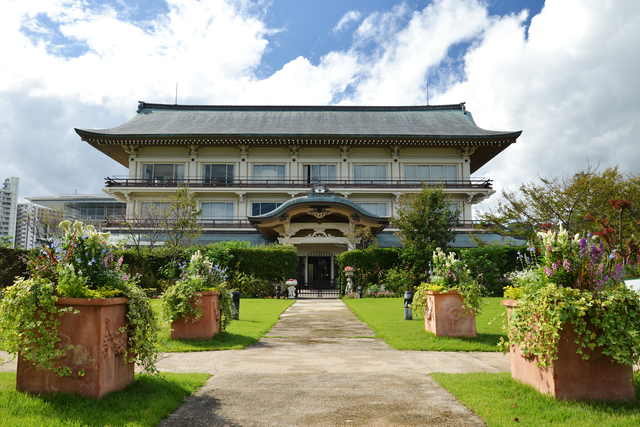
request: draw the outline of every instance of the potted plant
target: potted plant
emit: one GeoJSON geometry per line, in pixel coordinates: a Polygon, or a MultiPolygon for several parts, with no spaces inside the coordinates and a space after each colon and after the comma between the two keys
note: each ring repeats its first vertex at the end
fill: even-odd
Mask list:
{"type": "Polygon", "coordinates": [[[470,271],[465,264],[455,257],[455,253],[451,252],[447,255],[438,247],[433,253],[429,282],[424,282],[416,288],[411,306],[412,310],[423,310],[425,314],[425,330],[439,336],[456,336],[473,337],[477,336],[475,316],[480,313],[481,299],[481,286],[471,278],[470,271]]]}
{"type": "Polygon", "coordinates": [[[530,249],[533,254],[538,253],[538,259],[522,271],[511,276],[512,286],[506,289],[505,296],[511,299],[502,302],[508,309],[508,342],[502,342],[503,351],[510,351],[512,377],[560,399],[587,398],[593,399],[634,400],[633,368],[640,356],[640,299],[637,293],[627,287],[623,280],[623,266],[615,261],[615,253],[606,251],[602,242],[595,236],[570,236],[561,226],[559,231],[544,231],[537,234],[539,238],[530,249]]]}
{"type": "Polygon", "coordinates": [[[94,228],[76,221],[72,228],[70,221],[63,221],[60,225],[66,232],[62,239],[42,248],[39,254],[30,257],[28,261],[29,278],[17,278],[13,286],[4,289],[0,303],[0,336],[10,354],[18,355],[17,390],[35,393],[66,392],[99,398],[110,392],[124,388],[133,382],[135,363],[148,372],[155,372],[157,324],[149,299],[137,285],[137,278],[131,277],[124,271],[122,255],[116,260],[116,245],[110,242],[110,233],[98,233],[94,228]]]}
{"type": "Polygon", "coordinates": [[[198,250],[193,254],[180,279],[163,294],[163,317],[171,323],[171,339],[209,339],[226,328],[227,324],[233,319],[233,301],[226,285],[226,274],[225,270],[214,264],[198,250]]]}

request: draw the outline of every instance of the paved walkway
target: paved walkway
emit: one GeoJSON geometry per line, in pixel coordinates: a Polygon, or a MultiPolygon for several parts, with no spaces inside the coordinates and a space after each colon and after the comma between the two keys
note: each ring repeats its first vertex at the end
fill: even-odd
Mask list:
{"type": "MultiPolygon", "coordinates": [[[[244,350],[164,354],[157,365],[160,371],[179,372],[205,372],[213,375],[201,389],[159,426],[166,427],[187,426],[484,426],[480,419],[428,376],[432,372],[462,373],[467,372],[498,372],[510,370],[509,358],[499,353],[471,353],[398,351],[391,348],[382,340],[372,338],[375,334],[338,299],[300,299],[281,315],[281,319],[266,337],[244,350]]],[[[0,371],[15,371],[17,365],[13,362],[0,366],[0,371]]]]}
{"type": "Polygon", "coordinates": [[[431,372],[492,372],[509,371],[509,358],[497,353],[418,352],[393,350],[381,340],[372,338],[375,334],[338,299],[301,299],[290,307],[267,336],[245,350],[178,354],[168,354],[157,364],[160,371],[183,372],[207,372],[213,375],[208,383],[160,425],[164,427],[183,426],[451,426],[483,426],[483,422],[428,376],[431,372]]]}

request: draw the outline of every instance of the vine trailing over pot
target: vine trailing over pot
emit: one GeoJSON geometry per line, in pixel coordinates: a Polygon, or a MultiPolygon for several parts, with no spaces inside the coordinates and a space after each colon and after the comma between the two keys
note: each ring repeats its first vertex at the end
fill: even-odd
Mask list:
{"type": "Polygon", "coordinates": [[[538,233],[538,240],[529,248],[538,254],[537,261],[521,272],[512,274],[509,278],[513,286],[505,290],[505,297],[517,300],[516,306],[512,310],[507,328],[509,342],[501,341],[502,350],[507,353],[510,344],[517,345],[526,357],[538,356],[540,366],[550,366],[557,357],[557,345],[563,328],[569,323],[578,336],[578,353],[587,361],[596,351],[608,356],[618,363],[632,365],[638,362],[640,355],[640,299],[637,293],[626,286],[623,280],[624,272],[622,264],[616,262],[615,249],[606,252],[603,242],[596,236],[570,236],[561,226],[557,232],[551,230],[538,233]]]}
{"type": "MultiPolygon", "coordinates": [[[[110,242],[110,233],[98,233],[93,226],[84,227],[83,223],[76,221],[71,228],[71,221],[63,221],[59,226],[66,231],[62,239],[42,248],[39,252],[28,259],[29,278],[17,278],[13,285],[3,291],[0,303],[0,335],[9,353],[15,355],[19,353],[24,360],[43,365],[47,370],[52,368],[51,362],[65,356],[67,351],[62,348],[57,331],[60,315],[77,312],[71,307],[61,309],[55,305],[59,298],[102,298],[127,297],[128,345],[124,350],[126,363],[136,363],[146,371],[152,373],[156,372],[155,363],[157,356],[155,344],[159,327],[148,297],[137,285],[138,278],[126,274],[121,258],[115,260],[117,246],[110,242]]],[[[69,367],[60,367],[55,370],[60,375],[71,375],[69,367]]]]}
{"type": "Polygon", "coordinates": [[[411,308],[421,313],[427,305],[427,301],[428,297],[426,291],[441,292],[457,291],[461,295],[463,302],[463,310],[471,309],[477,316],[481,311],[481,305],[482,287],[474,280],[471,277],[470,271],[465,264],[459,259],[457,259],[455,253],[451,252],[447,255],[439,248],[436,248],[432,257],[431,269],[429,272],[429,282],[424,282],[416,288],[411,308]]]}
{"type": "Polygon", "coordinates": [[[198,306],[200,292],[215,291],[220,293],[221,327],[223,331],[234,317],[234,307],[230,291],[227,288],[227,277],[226,270],[214,264],[198,250],[192,256],[188,265],[184,268],[180,279],[163,294],[163,316],[166,321],[174,321],[184,318],[187,323],[189,316],[193,323],[201,317],[202,311],[198,306]],[[191,305],[191,300],[195,302],[194,306],[191,305]]]}

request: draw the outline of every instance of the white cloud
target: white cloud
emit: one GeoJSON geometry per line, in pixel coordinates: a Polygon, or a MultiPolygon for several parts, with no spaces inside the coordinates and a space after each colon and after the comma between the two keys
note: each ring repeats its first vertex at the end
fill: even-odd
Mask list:
{"type": "Polygon", "coordinates": [[[344,14],[336,26],[332,29],[332,33],[338,33],[346,29],[347,25],[352,22],[360,21],[361,13],[356,10],[351,10],[344,14]]]}
{"type": "Polygon", "coordinates": [[[616,165],[629,172],[640,173],[637,139],[640,129],[637,101],[640,84],[637,78],[640,56],[635,53],[640,42],[640,3],[635,0],[548,0],[540,14],[533,16],[528,28],[526,12],[490,17],[485,3],[477,0],[437,0],[420,11],[403,2],[387,10],[366,15],[350,10],[333,26],[335,37],[347,36],[348,23],[359,22],[348,49],[328,53],[315,63],[300,55],[266,78],[255,76],[269,47],[267,39],[274,31],[264,23],[264,2],[254,3],[247,0],[168,0],[168,11],[143,22],[131,21],[131,11],[92,6],[85,1],[11,0],[0,18],[1,55],[12,60],[0,62],[0,177],[21,176],[21,196],[35,196],[66,192],[97,193],[105,176],[124,174],[125,169],[79,140],[72,127],[107,128],[124,123],[139,100],[173,103],[178,81],[179,102],[213,104],[426,104],[426,80],[430,81],[431,104],[465,102],[480,127],[498,130],[525,130],[519,140],[478,172],[496,181],[496,187],[514,185],[541,175],[569,173],[585,167],[587,162],[616,165]],[[66,44],[83,47],[75,57],[64,57],[66,44]],[[60,29],[41,23],[44,15],[60,29]]]}

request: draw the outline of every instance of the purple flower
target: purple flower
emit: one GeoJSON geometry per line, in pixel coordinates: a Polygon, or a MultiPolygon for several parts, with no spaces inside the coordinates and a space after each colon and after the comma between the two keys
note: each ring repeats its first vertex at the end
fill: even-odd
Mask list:
{"type": "Polygon", "coordinates": [[[551,277],[553,274],[553,272],[549,267],[545,266],[543,270],[545,274],[549,277],[551,277]]]}

